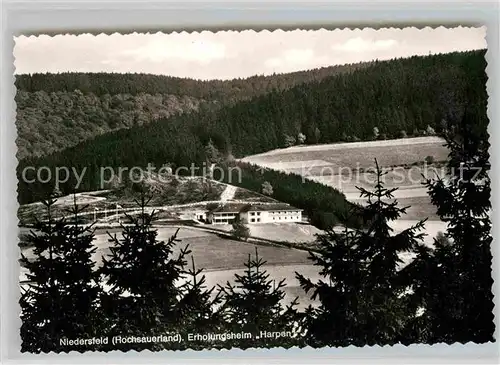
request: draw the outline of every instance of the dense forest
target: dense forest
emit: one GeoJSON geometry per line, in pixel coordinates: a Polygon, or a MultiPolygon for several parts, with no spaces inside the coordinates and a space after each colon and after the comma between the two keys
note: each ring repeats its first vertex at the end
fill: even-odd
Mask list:
{"type": "Polygon", "coordinates": [[[240,100],[246,98],[250,98],[275,89],[283,90],[298,84],[322,79],[327,77],[368,67],[372,62],[341,65],[283,74],[275,74],[268,76],[256,76],[223,81],[224,80],[210,80],[206,81],[160,75],[129,73],[122,74],[118,73],[93,73],[27,74],[17,75],[15,84],[17,89],[28,92],[44,91],[49,93],[62,91],[67,92],[78,90],[84,93],[92,93],[98,96],[122,94],[130,94],[134,96],[142,93],[151,94],[171,94],[179,96],[190,96],[198,99],[213,100],[240,100]]]}
{"type": "Polygon", "coordinates": [[[111,131],[134,126],[140,126],[162,118],[167,118],[180,113],[199,110],[202,104],[208,108],[217,106],[213,103],[187,96],[178,96],[171,94],[139,94],[135,95],[123,94],[97,96],[92,93],[84,94],[78,90],[67,92],[60,91],[56,92],[37,91],[32,93],[20,90],[16,95],[17,111],[17,127],[18,135],[17,144],[18,148],[17,157],[21,159],[30,156],[41,156],[73,146],[83,141],[111,131]]]}
{"type": "MultiPolygon", "coordinates": [[[[101,167],[145,167],[149,162],[158,168],[166,163],[176,166],[202,165],[206,161],[205,147],[211,139],[227,160],[298,143],[325,143],[356,139],[390,138],[405,135],[421,135],[428,125],[440,133],[451,128],[461,117],[466,104],[476,121],[475,125],[478,130],[486,131],[486,80],[484,50],[379,62],[351,73],[340,74],[315,82],[304,83],[287,90],[278,90],[216,110],[177,115],[157,122],[104,134],[70,148],[39,158],[24,158],[18,166],[20,203],[26,203],[45,198],[53,188],[53,184],[29,183],[22,181],[21,174],[26,166],[46,166],[54,170],[56,166],[70,166],[81,172],[86,167],[85,181],[80,189],[93,190],[99,187],[99,171],[101,167]]],[[[75,182],[70,180],[61,190],[67,193],[72,191],[75,182]]]]}
{"type": "Polygon", "coordinates": [[[366,67],[371,63],[334,66],[307,71],[224,81],[217,80],[205,81],[147,74],[75,73],[18,75],[16,79],[17,94],[16,99],[17,108],[18,148],[17,157],[40,156],[72,146],[82,141],[110,131],[148,123],[180,113],[201,110],[202,113],[212,110],[276,90],[285,90],[301,83],[320,80],[326,77],[366,67]]]}

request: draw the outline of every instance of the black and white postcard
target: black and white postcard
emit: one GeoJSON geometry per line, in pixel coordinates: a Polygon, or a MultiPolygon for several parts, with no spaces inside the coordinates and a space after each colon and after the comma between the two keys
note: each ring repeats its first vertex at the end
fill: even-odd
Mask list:
{"type": "Polygon", "coordinates": [[[485,343],[494,341],[490,172],[485,27],[460,27],[311,30],[239,31],[15,36],[15,67],[17,144],[19,279],[22,353],[102,351],[332,347],[424,344],[485,343]]]}

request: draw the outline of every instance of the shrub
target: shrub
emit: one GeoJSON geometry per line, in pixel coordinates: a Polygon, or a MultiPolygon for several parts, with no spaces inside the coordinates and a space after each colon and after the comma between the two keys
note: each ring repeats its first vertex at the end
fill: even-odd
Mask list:
{"type": "Polygon", "coordinates": [[[428,164],[431,164],[435,162],[435,158],[432,156],[430,155],[425,158],[425,162],[428,164]]]}

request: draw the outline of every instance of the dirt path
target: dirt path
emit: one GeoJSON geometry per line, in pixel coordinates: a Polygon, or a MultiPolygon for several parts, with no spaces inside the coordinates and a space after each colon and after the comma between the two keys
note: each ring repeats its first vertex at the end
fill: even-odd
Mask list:
{"type": "Polygon", "coordinates": [[[237,189],[237,187],[233,185],[226,185],[226,187],[224,191],[222,193],[220,197],[221,202],[224,202],[229,200],[233,200],[237,189]]]}

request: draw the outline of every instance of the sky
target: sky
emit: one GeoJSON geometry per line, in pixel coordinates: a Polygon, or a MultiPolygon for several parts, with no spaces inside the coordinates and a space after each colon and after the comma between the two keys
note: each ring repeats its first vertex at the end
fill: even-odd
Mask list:
{"type": "Polygon", "coordinates": [[[285,73],[335,65],[373,60],[379,60],[486,48],[486,28],[413,28],[390,28],[377,30],[369,29],[272,31],[224,31],[215,33],[206,31],[189,33],[185,32],[165,34],[161,33],[143,34],[136,33],[123,35],[116,33],[109,35],[69,35],[16,37],[14,50],[16,74],[48,72],[89,72],[148,73],[200,79],[230,79],[277,73],[285,73]]]}

